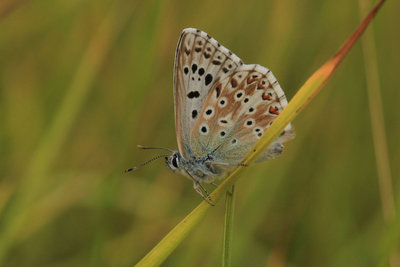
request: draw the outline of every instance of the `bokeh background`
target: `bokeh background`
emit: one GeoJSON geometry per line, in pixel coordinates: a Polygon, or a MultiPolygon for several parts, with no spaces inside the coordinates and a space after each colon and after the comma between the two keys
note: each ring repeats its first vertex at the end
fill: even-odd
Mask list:
{"type": "MultiPolygon", "coordinates": [[[[136,144],[176,148],[173,112],[173,64],[175,48],[182,29],[192,26],[204,30],[243,59],[244,63],[258,63],[271,69],[290,99],[309,76],[334,53],[361,21],[359,1],[338,0],[200,1],[159,1],[5,0],[0,2],[0,266],[132,266],[201,201],[189,180],[169,172],[162,159],[127,175],[123,170],[151,158],[158,151],[138,151],[136,144]]],[[[399,1],[388,1],[372,24],[375,48],[364,56],[361,42],[357,44],[319,95],[294,121],[297,138],[288,144],[283,155],[274,160],[248,168],[237,186],[233,249],[233,266],[382,266],[400,262],[397,254],[400,226],[391,203],[399,201],[400,153],[400,66],[399,1]],[[392,190],[381,192],[373,140],[370,111],[384,114],[388,159],[380,159],[381,164],[389,166],[392,183],[392,190]],[[382,108],[373,96],[372,109],[368,105],[367,80],[377,74],[381,86],[382,108]],[[377,57],[375,73],[366,71],[366,66],[374,66],[374,53],[377,57]]],[[[222,200],[165,262],[163,266],[220,266],[221,254],[224,207],[222,200]]]]}

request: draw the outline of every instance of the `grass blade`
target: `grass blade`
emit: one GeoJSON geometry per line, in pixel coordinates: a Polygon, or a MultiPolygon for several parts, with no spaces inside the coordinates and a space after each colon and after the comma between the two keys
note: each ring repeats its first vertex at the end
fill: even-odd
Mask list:
{"type": "MultiPolygon", "coordinates": [[[[243,164],[249,165],[254,162],[257,158],[282,131],[316,95],[326,83],[340,63],[347,54],[375,16],[385,0],[381,0],[377,4],[360,25],[341,47],[336,54],[316,71],[305,83],[270,127],[244,158],[243,164]]],[[[136,266],[159,266],[201,220],[211,206],[203,201],[191,212],[161,240],[145,257],[140,260],[136,266]]],[[[243,171],[243,167],[241,165],[233,171],[228,176],[214,192],[210,194],[216,204],[227,190],[230,187],[234,184],[239,177],[238,174],[243,171]]]]}
{"type": "Polygon", "coordinates": [[[233,232],[234,209],[235,207],[235,186],[233,185],[230,190],[229,189],[226,193],[226,207],[225,212],[224,231],[223,246],[222,261],[222,265],[223,267],[227,267],[231,266],[231,248],[233,232]]]}
{"type": "MultiPolygon", "coordinates": [[[[383,214],[385,221],[393,220],[395,216],[395,208],[392,184],[391,170],[386,137],[382,102],[378,68],[373,29],[371,27],[365,34],[362,39],[361,42],[363,52],[367,87],[372,134],[375,152],[377,171],[378,169],[378,178],[383,214]]],[[[364,0],[359,0],[360,12],[362,16],[367,12],[368,1],[364,0]]]]}

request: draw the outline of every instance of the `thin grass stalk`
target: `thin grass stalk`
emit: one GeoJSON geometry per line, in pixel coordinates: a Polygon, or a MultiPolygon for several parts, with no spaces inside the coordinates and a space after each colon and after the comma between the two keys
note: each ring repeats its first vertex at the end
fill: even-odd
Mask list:
{"type": "MultiPolygon", "coordinates": [[[[367,89],[373,142],[374,146],[376,163],[378,175],[378,179],[381,201],[383,216],[386,222],[393,220],[395,216],[395,208],[392,184],[391,170],[386,137],[381,91],[375,44],[373,28],[371,27],[364,35],[361,41],[362,49],[364,58],[367,89]]],[[[360,12],[361,16],[365,16],[370,5],[368,0],[359,0],[360,12]]]]}
{"type": "MultiPolygon", "coordinates": [[[[254,162],[258,157],[279,135],[282,131],[317,94],[330,78],[335,70],[373,19],[385,1],[386,0],[380,0],[373,9],[333,57],[324,64],[306,81],[286,107],[264,134],[248,153],[244,158],[243,163],[249,165],[254,162]]],[[[194,228],[205,215],[211,206],[203,200],[195,209],[191,212],[176,226],[147,254],[138,262],[136,266],[159,266],[194,228]]],[[[224,194],[237,180],[240,174],[243,170],[243,166],[239,166],[229,174],[217,189],[209,195],[217,203],[224,194]]]]}
{"type": "Polygon", "coordinates": [[[234,212],[235,206],[236,194],[235,185],[232,185],[231,189],[226,192],[225,215],[224,228],[223,245],[222,262],[222,266],[225,267],[230,267],[231,265],[232,246],[233,230],[234,212]]]}

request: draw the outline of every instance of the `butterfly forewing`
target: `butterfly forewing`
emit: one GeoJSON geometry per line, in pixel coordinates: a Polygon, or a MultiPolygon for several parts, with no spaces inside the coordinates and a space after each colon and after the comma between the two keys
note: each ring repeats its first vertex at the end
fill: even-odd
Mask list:
{"type": "Polygon", "coordinates": [[[193,28],[189,28],[184,30],[179,41],[176,54],[175,65],[174,90],[175,110],[175,118],[177,137],[179,150],[184,158],[190,158],[203,156],[197,150],[193,150],[190,146],[190,133],[199,117],[206,98],[215,84],[222,80],[227,79],[242,64],[239,58],[222,46],[214,39],[204,32],[193,28]]]}

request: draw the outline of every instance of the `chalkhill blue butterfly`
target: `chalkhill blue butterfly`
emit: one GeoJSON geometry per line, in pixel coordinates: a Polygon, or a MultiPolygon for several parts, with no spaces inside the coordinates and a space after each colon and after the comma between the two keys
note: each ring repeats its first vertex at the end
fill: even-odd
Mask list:
{"type": "MultiPolygon", "coordinates": [[[[244,64],[242,60],[206,33],[194,28],[183,29],[176,51],[174,71],[174,89],[175,123],[178,147],[178,151],[162,148],[172,154],[160,155],[153,159],[138,166],[125,170],[131,171],[161,157],[165,157],[168,168],[174,172],[178,172],[191,179],[195,190],[206,201],[211,204],[211,199],[208,193],[201,183],[208,183],[213,184],[216,179],[221,177],[240,164],[247,153],[273,122],[279,114],[287,105],[287,99],[277,80],[269,69],[256,64],[244,64]]],[[[294,137],[294,132],[290,123],[280,135],[262,154],[257,162],[272,159],[283,152],[283,143],[294,137]]],[[[137,146],[142,149],[155,149],[152,147],[137,146]]]]}

